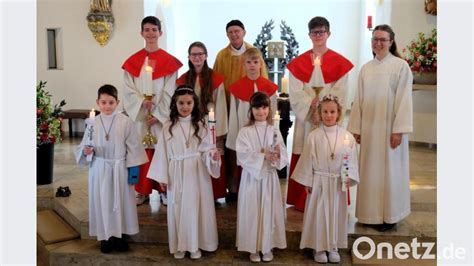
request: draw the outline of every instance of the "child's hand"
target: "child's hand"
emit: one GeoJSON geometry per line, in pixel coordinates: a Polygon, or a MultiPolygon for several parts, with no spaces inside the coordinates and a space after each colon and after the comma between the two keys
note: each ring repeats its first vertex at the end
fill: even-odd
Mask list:
{"type": "Polygon", "coordinates": [[[320,98],[316,97],[312,100],[311,104],[311,108],[313,109],[317,109],[317,108],[319,104],[319,99],[320,98]]]}
{"type": "Polygon", "coordinates": [[[272,152],[268,150],[265,150],[265,154],[264,156],[265,160],[266,160],[272,163],[276,161],[277,159],[275,153],[272,152]]]}
{"type": "Polygon", "coordinates": [[[142,103],[142,105],[145,109],[150,110],[153,108],[154,104],[152,100],[144,99],[142,103]]]}
{"type": "Polygon", "coordinates": [[[163,183],[159,183],[160,188],[164,191],[167,191],[167,184],[163,183]]]}
{"type": "Polygon", "coordinates": [[[351,183],[349,179],[350,178],[347,178],[344,183],[346,187],[350,187],[350,183],[351,183]]]}
{"type": "Polygon", "coordinates": [[[312,193],[312,187],[305,187],[304,189],[307,195],[308,194],[312,193]]]}
{"type": "Polygon", "coordinates": [[[358,145],[359,143],[360,145],[361,140],[361,136],[358,134],[353,134],[354,137],[358,145]]]}
{"type": "Polygon", "coordinates": [[[219,149],[215,148],[211,150],[212,158],[213,161],[219,161],[221,158],[221,154],[219,149]]]}
{"type": "Polygon", "coordinates": [[[85,146],[83,150],[84,155],[87,155],[85,156],[93,154],[94,150],[93,147],[89,146],[85,146]]]}
{"type": "Polygon", "coordinates": [[[152,126],[158,122],[158,119],[157,118],[153,116],[149,116],[147,122],[147,126],[151,127],[152,126]]]}

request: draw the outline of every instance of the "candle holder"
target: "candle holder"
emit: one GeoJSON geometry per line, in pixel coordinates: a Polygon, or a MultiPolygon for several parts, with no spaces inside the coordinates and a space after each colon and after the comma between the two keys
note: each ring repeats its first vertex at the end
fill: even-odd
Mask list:
{"type": "MultiPolygon", "coordinates": [[[[151,147],[156,144],[157,144],[157,140],[156,136],[153,135],[151,131],[151,126],[147,126],[147,131],[143,139],[142,144],[147,147],[151,147]]],[[[144,95],[145,99],[150,101],[153,99],[153,95],[144,95]]],[[[148,110],[147,119],[147,120],[151,118],[152,118],[151,110],[148,110]]]]}

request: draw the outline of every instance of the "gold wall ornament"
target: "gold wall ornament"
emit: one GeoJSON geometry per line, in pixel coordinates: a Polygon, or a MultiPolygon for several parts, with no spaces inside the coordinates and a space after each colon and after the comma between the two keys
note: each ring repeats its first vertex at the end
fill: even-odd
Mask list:
{"type": "Polygon", "coordinates": [[[87,16],[88,26],[97,42],[102,46],[108,43],[110,37],[114,28],[114,19],[111,8],[112,0],[90,0],[90,10],[87,16]]]}

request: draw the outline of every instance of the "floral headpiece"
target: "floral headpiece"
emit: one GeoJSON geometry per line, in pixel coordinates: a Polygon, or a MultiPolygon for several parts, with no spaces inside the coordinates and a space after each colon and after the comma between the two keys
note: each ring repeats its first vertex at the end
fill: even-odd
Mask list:
{"type": "Polygon", "coordinates": [[[339,106],[340,102],[339,104],[339,98],[335,95],[331,94],[327,94],[323,96],[320,101],[322,102],[327,101],[333,101],[337,103],[339,106]]]}

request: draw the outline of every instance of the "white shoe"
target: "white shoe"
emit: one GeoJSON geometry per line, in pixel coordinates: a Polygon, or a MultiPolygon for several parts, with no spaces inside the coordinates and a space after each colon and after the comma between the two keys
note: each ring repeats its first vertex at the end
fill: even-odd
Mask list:
{"type": "Polygon", "coordinates": [[[328,262],[328,258],[325,251],[321,251],[317,252],[314,252],[314,260],[319,263],[326,263],[328,262]]]}
{"type": "Polygon", "coordinates": [[[168,201],[167,200],[167,196],[166,192],[164,193],[160,193],[160,202],[165,206],[167,206],[168,201]]]}
{"type": "Polygon", "coordinates": [[[176,251],[174,254],[174,258],[177,259],[183,259],[185,256],[185,251],[176,251]]]}
{"type": "Polygon", "coordinates": [[[261,261],[260,254],[258,253],[251,253],[249,257],[251,262],[259,262],[261,261]]]}
{"type": "Polygon", "coordinates": [[[339,251],[329,251],[329,253],[328,258],[330,263],[339,263],[341,259],[340,260],[340,256],[338,252],[339,251]]]}
{"type": "Polygon", "coordinates": [[[199,248],[196,252],[191,252],[190,257],[192,259],[197,259],[201,258],[202,254],[199,248]]]}
{"type": "Polygon", "coordinates": [[[263,254],[262,260],[265,262],[269,262],[273,260],[273,255],[272,251],[268,251],[270,252],[263,254]]]}
{"type": "Polygon", "coordinates": [[[140,205],[144,204],[145,202],[149,201],[149,195],[146,195],[138,193],[136,196],[136,204],[137,206],[140,205]]]}

